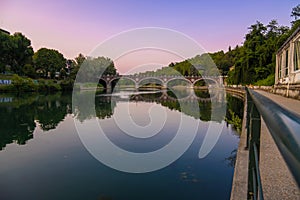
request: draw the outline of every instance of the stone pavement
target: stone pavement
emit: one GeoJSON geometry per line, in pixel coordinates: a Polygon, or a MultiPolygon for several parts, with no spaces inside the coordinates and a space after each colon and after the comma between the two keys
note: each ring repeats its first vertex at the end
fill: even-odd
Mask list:
{"type": "MultiPolygon", "coordinates": [[[[271,199],[283,199],[300,200],[300,191],[282,156],[279,151],[273,139],[266,126],[264,121],[262,120],[261,132],[260,163],[260,167],[264,197],[266,200],[271,199]]],[[[262,91],[256,91],[267,97],[288,110],[292,112],[300,113],[300,101],[294,99],[288,98],[270,93],[262,91]]]]}

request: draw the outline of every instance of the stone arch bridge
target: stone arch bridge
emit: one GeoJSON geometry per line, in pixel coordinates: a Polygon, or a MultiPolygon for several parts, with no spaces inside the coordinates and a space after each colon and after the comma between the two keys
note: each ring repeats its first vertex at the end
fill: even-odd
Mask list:
{"type": "Polygon", "coordinates": [[[205,81],[208,85],[212,85],[217,87],[222,86],[223,86],[224,81],[223,83],[224,77],[222,76],[165,76],[148,76],[128,75],[108,75],[104,76],[99,77],[99,83],[103,85],[107,90],[108,91],[112,91],[112,90],[116,85],[117,81],[121,79],[129,80],[133,82],[136,89],[143,85],[154,82],[161,85],[163,89],[164,88],[167,88],[168,84],[172,81],[176,80],[180,80],[184,81],[188,83],[189,87],[193,88],[197,82],[201,81],[205,81]]]}

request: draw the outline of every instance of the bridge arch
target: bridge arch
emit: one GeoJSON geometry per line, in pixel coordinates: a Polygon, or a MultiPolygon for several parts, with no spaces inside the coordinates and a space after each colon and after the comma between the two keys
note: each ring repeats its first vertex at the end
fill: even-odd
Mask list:
{"type": "Polygon", "coordinates": [[[104,78],[100,78],[98,81],[98,84],[102,84],[100,85],[104,86],[102,87],[106,89],[108,85],[106,80],[104,78]]]}
{"type": "Polygon", "coordinates": [[[223,83],[220,83],[220,78],[218,77],[201,77],[197,76],[193,77],[193,76],[189,77],[179,76],[147,76],[149,77],[141,76],[121,75],[112,76],[109,75],[107,76],[100,77],[98,83],[101,84],[109,91],[115,87],[116,83],[116,81],[121,79],[125,79],[129,80],[133,82],[136,89],[142,85],[140,84],[146,85],[144,84],[154,83],[160,85],[164,88],[167,88],[168,86],[172,81],[179,80],[183,81],[190,85],[190,87],[195,87],[198,82],[199,84],[199,81],[202,81],[206,83],[202,85],[210,86],[208,85],[214,85],[218,86],[223,83]]]}
{"type": "Polygon", "coordinates": [[[140,84],[144,81],[149,80],[149,84],[151,80],[155,80],[159,81],[161,86],[165,87],[166,86],[164,80],[162,78],[158,77],[145,77],[141,79],[137,82],[137,87],[140,87],[140,84]]]}
{"type": "Polygon", "coordinates": [[[187,82],[189,85],[189,86],[193,86],[192,82],[188,79],[180,76],[181,77],[176,77],[169,79],[165,82],[165,84],[167,87],[169,83],[173,81],[180,80],[187,82]]]}
{"type": "Polygon", "coordinates": [[[203,78],[200,78],[196,80],[192,83],[192,86],[195,87],[195,84],[200,81],[204,81],[205,82],[207,87],[209,86],[209,82],[212,82],[216,85],[218,85],[218,81],[216,80],[215,79],[202,77],[203,78]]]}
{"type": "Polygon", "coordinates": [[[108,84],[112,87],[112,90],[116,85],[116,81],[121,80],[119,79],[124,79],[129,80],[133,82],[135,88],[137,88],[138,84],[137,86],[137,81],[133,78],[126,76],[121,76],[117,77],[114,77],[110,80],[108,84]]]}

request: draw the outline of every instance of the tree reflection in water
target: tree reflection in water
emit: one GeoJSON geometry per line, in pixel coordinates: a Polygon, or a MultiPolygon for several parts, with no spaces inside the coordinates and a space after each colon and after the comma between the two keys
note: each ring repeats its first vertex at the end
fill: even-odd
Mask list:
{"type": "Polygon", "coordinates": [[[71,95],[58,93],[49,95],[42,95],[30,94],[5,94],[5,96],[9,96],[12,100],[11,102],[0,103],[0,141],[1,149],[3,149],[6,145],[14,142],[21,145],[25,144],[28,140],[33,138],[33,133],[37,125],[44,131],[55,129],[60,122],[64,120],[66,114],[71,113],[71,95]]]}
{"type": "MultiPolygon", "coordinates": [[[[79,107],[75,108],[75,113],[72,113],[72,93],[58,93],[45,95],[39,94],[21,94],[23,95],[9,94],[1,95],[0,98],[8,98],[13,100],[10,102],[0,102],[0,146],[2,150],[7,144],[14,143],[22,145],[27,141],[33,138],[33,133],[37,125],[44,131],[48,131],[56,128],[60,122],[61,123],[68,114],[73,114],[80,122],[95,117],[102,119],[111,118],[118,101],[123,101],[125,100],[114,96],[100,94],[96,94],[95,101],[88,102],[85,95],[90,95],[90,92],[85,92],[73,99],[79,107]]],[[[178,100],[175,98],[183,99],[189,95],[183,90],[181,93],[175,94],[169,91],[167,93],[167,97],[161,92],[143,92],[136,94],[129,94],[127,101],[138,101],[155,102],[172,110],[177,110],[202,121],[210,121],[212,112],[212,101],[199,101],[199,113],[187,106],[191,100],[178,100]],[[185,107],[185,109],[181,109],[181,105],[185,107]]],[[[242,119],[243,105],[243,101],[231,96],[227,96],[227,108],[226,119],[229,124],[232,116],[231,113],[242,119]]],[[[195,94],[201,98],[210,98],[208,91],[196,91],[195,94]]],[[[213,109],[220,109],[225,106],[223,101],[213,109]]],[[[221,115],[217,121],[220,121],[224,120],[221,115]]]]}

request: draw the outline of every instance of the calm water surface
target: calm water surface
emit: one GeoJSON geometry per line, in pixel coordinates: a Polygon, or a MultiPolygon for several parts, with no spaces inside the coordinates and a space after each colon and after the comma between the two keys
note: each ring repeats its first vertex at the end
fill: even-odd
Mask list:
{"type": "MultiPolygon", "coordinates": [[[[24,94],[20,95],[12,94],[0,94],[0,199],[90,199],[140,199],[181,199],[229,199],[233,174],[236,149],[239,141],[238,133],[233,129],[233,125],[226,123],[215,147],[205,158],[199,159],[198,154],[210,120],[211,110],[211,102],[202,100],[199,104],[200,116],[192,111],[180,112],[179,102],[171,98],[172,94],[162,100],[160,92],[144,92],[133,95],[127,92],[113,96],[100,94],[96,96],[95,102],[96,106],[90,105],[90,109],[96,109],[96,116],[91,115],[88,109],[78,109],[76,113],[72,113],[72,94],[63,94],[59,93],[48,95],[24,94]],[[90,120],[97,118],[108,138],[115,144],[123,149],[137,153],[154,151],[163,147],[174,138],[179,125],[181,113],[185,115],[191,120],[200,122],[197,134],[192,144],[184,154],[176,161],[163,169],[148,173],[136,174],[121,172],[108,167],[97,160],[86,150],[79,137],[74,124],[74,119],[88,124],[90,120]],[[129,107],[132,119],[140,126],[146,126],[149,122],[148,110],[154,105],[163,108],[169,117],[161,131],[155,136],[145,139],[135,138],[123,133],[116,124],[113,117],[125,104],[129,107]]],[[[233,112],[237,116],[241,117],[244,102],[227,94],[227,111],[226,118],[229,122],[233,112]]],[[[223,120],[213,122],[221,126],[223,120]]],[[[198,94],[205,98],[206,94],[198,94]]],[[[83,97],[77,101],[84,101],[83,97]]]]}

